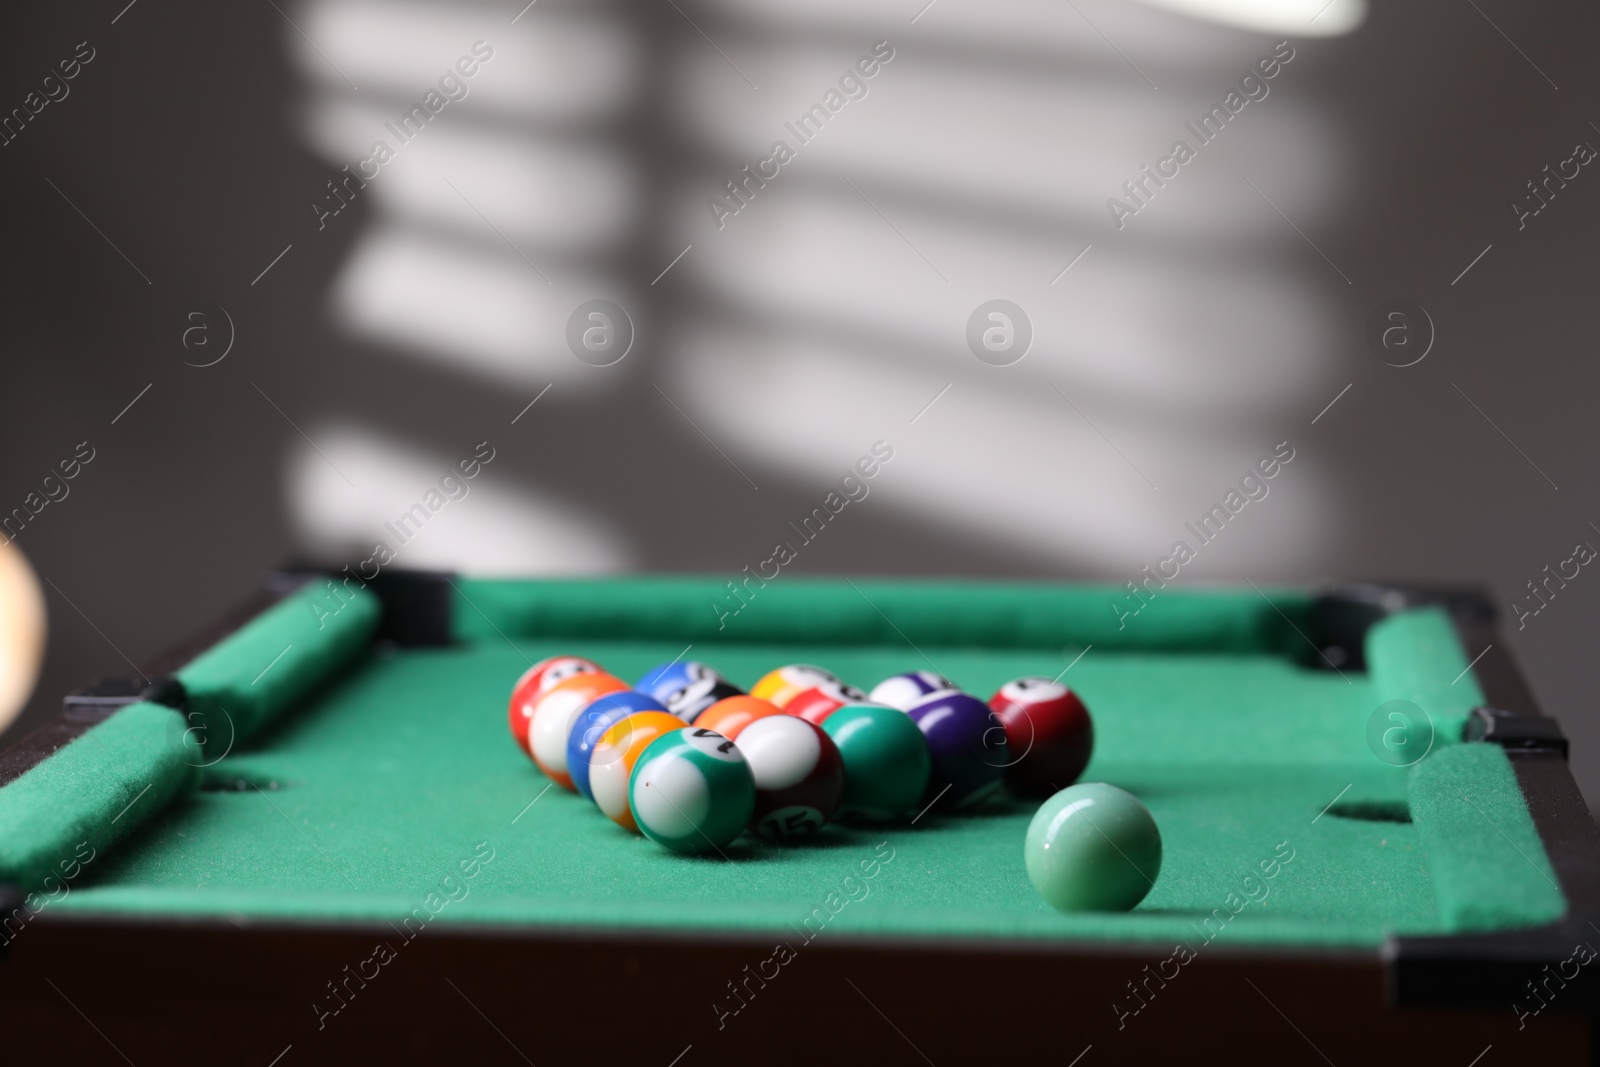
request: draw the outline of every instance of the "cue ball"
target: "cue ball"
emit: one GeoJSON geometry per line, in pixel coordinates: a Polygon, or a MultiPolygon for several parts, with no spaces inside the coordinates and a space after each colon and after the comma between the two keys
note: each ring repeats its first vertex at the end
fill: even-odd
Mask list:
{"type": "Polygon", "coordinates": [[[559,682],[582,673],[603,673],[603,669],[591,660],[572,656],[554,656],[541,661],[525,671],[513,687],[509,707],[509,725],[512,735],[525,754],[531,755],[528,738],[530,721],[539,699],[559,682]]]}
{"type": "Polygon", "coordinates": [[[529,727],[529,746],[534,760],[545,774],[564,788],[574,789],[566,764],[568,740],[574,718],[585,705],[609,693],[623,691],[629,688],[620,678],[603,673],[581,673],[556,684],[536,703],[529,727]]]}
{"type": "Polygon", "coordinates": [[[743,695],[743,691],[725,680],[718,672],[703,663],[689,661],[663,664],[646,673],[635,686],[637,690],[649,694],[686,723],[692,723],[698,715],[718,701],[730,696],[743,695]]]}
{"type": "Polygon", "coordinates": [[[683,728],[683,721],[671,713],[647,711],[630,715],[609,727],[590,753],[589,785],[595,802],[604,814],[624,828],[637,833],[638,829],[628,805],[628,782],[639,756],[649,744],[661,736],[683,728]]]}
{"type": "Polygon", "coordinates": [[[907,712],[911,705],[937,692],[954,691],[957,687],[950,680],[935,672],[919,670],[896,675],[881,682],[871,690],[870,699],[873,703],[886,705],[907,712]]]}
{"type": "Polygon", "coordinates": [[[911,814],[920,804],[929,782],[932,768],[929,747],[920,729],[905,712],[881,705],[859,703],[845,705],[829,715],[822,727],[838,748],[844,767],[844,789],[836,815],[840,820],[879,824],[889,823],[911,814]]]}
{"type": "Polygon", "coordinates": [[[648,695],[630,689],[603,695],[580,709],[569,732],[567,748],[567,772],[577,792],[588,799],[593,799],[589,778],[591,753],[594,747],[610,727],[631,715],[643,712],[666,712],[666,708],[648,695]]]}
{"type": "Polygon", "coordinates": [[[821,725],[836,710],[846,705],[868,702],[867,693],[852,686],[838,682],[825,682],[792,697],[782,709],[785,713],[821,725]]]}
{"type": "Polygon", "coordinates": [[[656,738],[640,753],[629,780],[629,806],[639,830],[651,840],[675,852],[687,854],[718,850],[732,842],[743,831],[755,808],[756,788],[750,766],[734,742],[711,730],[689,726],[656,738]]]}
{"type": "Polygon", "coordinates": [[[28,560],[13,538],[0,545],[0,610],[0,732],[23,711],[34,688],[45,653],[48,627],[46,606],[38,579],[28,560]]]}
{"type": "Polygon", "coordinates": [[[991,709],[981,701],[964,693],[946,691],[932,693],[910,707],[908,713],[927,741],[932,761],[932,771],[924,803],[930,804],[947,792],[946,804],[957,808],[976,806],[995,794],[1000,786],[1006,765],[1010,762],[1004,727],[991,709]]]}
{"type": "Polygon", "coordinates": [[[988,701],[1004,725],[1013,763],[1005,771],[1005,784],[1020,795],[1044,797],[1076,781],[1090,761],[1094,741],[1092,720],[1082,700],[1069,688],[1044,677],[1024,677],[1005,683],[988,701]]]}
{"type": "Polygon", "coordinates": [[[1024,859],[1029,879],[1049,904],[1063,911],[1127,911],[1144,899],[1160,872],[1162,847],[1159,831],[1147,808],[1129,792],[1105,783],[1086,783],[1065,788],[1044,802],[1032,819],[1025,838],[1024,859]]]}
{"type": "Polygon", "coordinates": [[[768,701],[781,709],[792,698],[802,692],[826,682],[839,682],[837,676],[821,668],[802,664],[791,664],[779,668],[763,676],[751,689],[750,695],[768,701]]]}
{"type": "Polygon", "coordinates": [[[791,715],[781,714],[752,721],[742,730],[737,744],[749,764],[756,786],[756,802],[749,828],[768,840],[784,840],[808,835],[821,828],[836,811],[844,788],[844,768],[840,754],[832,739],[817,725],[791,715]]]}
{"type": "Polygon", "coordinates": [[[758,719],[786,714],[768,701],[753,696],[737,695],[717,702],[697,717],[696,725],[714,731],[731,740],[737,739],[745,728],[758,719]]]}

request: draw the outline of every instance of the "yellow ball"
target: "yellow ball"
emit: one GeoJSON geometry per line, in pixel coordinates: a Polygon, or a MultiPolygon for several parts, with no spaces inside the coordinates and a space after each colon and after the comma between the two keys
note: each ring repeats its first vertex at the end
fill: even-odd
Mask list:
{"type": "Polygon", "coordinates": [[[624,828],[638,833],[638,827],[628,804],[628,785],[631,774],[640,754],[658,737],[682,729],[686,724],[676,716],[663,712],[639,712],[611,725],[591,752],[589,779],[594,801],[607,816],[624,828]]]}
{"type": "Polygon", "coordinates": [[[821,668],[802,664],[791,664],[776,669],[763,676],[750,691],[750,696],[765,700],[781,708],[796,695],[825,682],[839,682],[837,676],[821,668]]]}

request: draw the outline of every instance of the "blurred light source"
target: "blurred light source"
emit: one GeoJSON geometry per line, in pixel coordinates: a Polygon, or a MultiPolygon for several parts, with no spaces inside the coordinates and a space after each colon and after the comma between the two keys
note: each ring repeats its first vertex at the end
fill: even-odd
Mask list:
{"type": "Polygon", "coordinates": [[[1328,37],[1346,34],[1358,28],[1366,20],[1367,0],[1139,0],[1144,3],[1197,18],[1252,31],[1287,34],[1297,37],[1328,37]]]}

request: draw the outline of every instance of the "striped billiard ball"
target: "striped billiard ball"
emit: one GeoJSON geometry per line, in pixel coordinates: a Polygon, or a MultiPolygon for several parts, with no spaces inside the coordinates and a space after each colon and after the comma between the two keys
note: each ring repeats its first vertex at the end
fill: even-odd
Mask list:
{"type": "Polygon", "coordinates": [[[763,676],[750,690],[750,695],[768,701],[781,709],[792,698],[800,693],[826,682],[839,682],[838,676],[821,668],[803,664],[791,664],[776,669],[763,676]]]}
{"type": "Polygon", "coordinates": [[[959,808],[976,806],[995,794],[1000,787],[1005,769],[1010,761],[1004,727],[993,711],[977,698],[955,691],[934,692],[910,707],[908,713],[926,739],[931,757],[932,771],[926,795],[926,803],[941,802],[943,806],[959,808]]]}
{"type": "Polygon", "coordinates": [[[817,725],[787,713],[751,721],[739,735],[738,746],[748,762],[756,784],[756,803],[749,827],[768,840],[782,840],[809,835],[822,827],[835,813],[844,788],[844,767],[838,750],[831,738],[817,725]]]}
{"type": "Polygon", "coordinates": [[[869,697],[872,702],[908,711],[911,705],[937,692],[952,691],[956,689],[955,684],[943,676],[932,671],[919,670],[895,675],[881,682],[871,690],[869,697]]]}
{"type": "Polygon", "coordinates": [[[742,695],[742,690],[728,682],[716,671],[703,663],[687,661],[663,664],[646,673],[635,686],[637,690],[649,694],[686,723],[692,723],[699,714],[718,701],[730,696],[742,695]]]}
{"type": "Polygon", "coordinates": [[[569,734],[567,748],[567,772],[577,792],[589,799],[593,799],[589,778],[591,752],[609,728],[632,715],[643,712],[667,713],[667,709],[652,697],[633,690],[623,690],[603,695],[581,709],[575,718],[569,734]]]}
{"type": "Polygon", "coordinates": [[[735,743],[712,730],[691,726],[657,737],[639,755],[629,780],[628,803],[638,829],[649,839],[675,852],[691,854],[722,849],[738,837],[750,820],[756,801],[755,781],[749,765],[735,743]]]}
{"type": "Polygon", "coordinates": [[[641,753],[657,738],[683,728],[683,720],[667,712],[644,711],[628,716],[607,729],[590,753],[589,770],[589,785],[594,801],[604,814],[626,830],[639,831],[628,805],[628,788],[629,778],[641,753]]]}
{"type": "Polygon", "coordinates": [[[1044,677],[1024,677],[1007,682],[989,699],[989,707],[996,712],[1005,729],[1012,762],[1005,770],[1005,782],[1014,792],[1024,796],[1047,796],[1074,783],[1090,761],[1094,738],[1092,720],[1083,702],[1072,689],[1044,677]]]}
{"type": "Polygon", "coordinates": [[[782,710],[786,713],[820,725],[837,709],[846,705],[867,702],[868,698],[866,693],[852,686],[839,682],[825,682],[815,687],[804,691],[791,698],[782,710]]]}
{"type": "Polygon", "coordinates": [[[567,767],[567,744],[572,724],[578,712],[594,700],[609,693],[628,690],[627,683],[607,673],[580,673],[553,686],[536,704],[529,725],[529,747],[533,758],[541,770],[563,788],[574,789],[567,767]]]}
{"type": "Polygon", "coordinates": [[[880,824],[891,823],[912,814],[922,803],[933,770],[928,744],[917,724],[906,713],[882,705],[848,704],[834,711],[821,726],[838,747],[844,767],[844,789],[836,815],[840,820],[880,824]]]}
{"type": "Polygon", "coordinates": [[[532,716],[539,699],[558,683],[578,674],[587,673],[603,673],[603,669],[597,664],[587,659],[571,656],[554,656],[543,660],[529,668],[514,685],[510,699],[508,716],[510,732],[523,752],[531,756],[528,734],[532,716]]]}

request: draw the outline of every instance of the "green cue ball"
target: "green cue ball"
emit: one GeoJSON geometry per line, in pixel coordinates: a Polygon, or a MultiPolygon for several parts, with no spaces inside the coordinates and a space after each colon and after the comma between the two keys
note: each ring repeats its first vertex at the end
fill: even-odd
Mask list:
{"type": "Polygon", "coordinates": [[[1105,783],[1078,784],[1057,792],[1038,809],[1027,830],[1024,851],[1025,864],[1031,882],[1050,905],[1063,911],[1125,911],[1136,907],[1152,887],[1160,871],[1162,848],[1159,831],[1147,808],[1129,792],[1105,783]]]}
{"type": "Polygon", "coordinates": [[[722,849],[737,837],[751,818],[756,804],[756,787],[752,769],[732,741],[710,729],[690,727],[661,735],[640,752],[629,780],[628,802],[636,823],[643,835],[674,852],[690,854],[722,849]]]}
{"type": "Polygon", "coordinates": [[[878,824],[891,823],[911,813],[919,805],[931,775],[931,756],[921,728],[905,713],[891,707],[869,704],[847,704],[829,713],[821,728],[832,738],[843,760],[845,773],[844,792],[836,813],[839,818],[878,824]]]}

